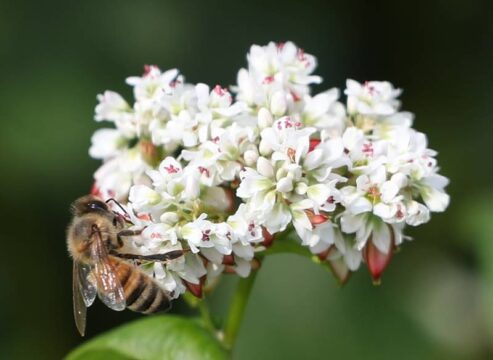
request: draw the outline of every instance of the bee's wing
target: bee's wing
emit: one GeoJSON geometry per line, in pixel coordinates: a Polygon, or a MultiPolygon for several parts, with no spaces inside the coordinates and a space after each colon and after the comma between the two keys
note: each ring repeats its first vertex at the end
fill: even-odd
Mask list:
{"type": "Polygon", "coordinates": [[[78,274],[78,279],[82,296],[84,302],[86,307],[90,307],[93,303],[95,299],[97,292],[94,282],[94,280],[91,274],[92,269],[90,265],[79,263],[74,264],[74,271],[77,266],[78,274]]]}
{"type": "Polygon", "coordinates": [[[86,323],[86,310],[94,301],[96,294],[96,289],[93,284],[89,281],[88,276],[91,270],[89,266],[75,261],[73,263],[73,307],[76,326],[81,336],[84,336],[86,323]]]}
{"type": "Polygon", "coordinates": [[[113,310],[120,311],[126,309],[126,301],[124,295],[124,291],[116,275],[112,265],[109,261],[108,252],[101,237],[100,231],[94,234],[94,240],[91,246],[91,256],[94,263],[94,268],[93,273],[96,284],[98,295],[102,302],[113,310]]]}

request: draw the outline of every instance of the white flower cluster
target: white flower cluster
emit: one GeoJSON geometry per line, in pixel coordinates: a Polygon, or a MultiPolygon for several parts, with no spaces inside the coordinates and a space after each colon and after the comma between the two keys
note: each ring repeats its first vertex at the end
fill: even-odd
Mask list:
{"type": "Polygon", "coordinates": [[[127,83],[133,87],[135,102],[132,107],[117,93],[107,91],[98,97],[95,119],[114,122],[116,128],[97,130],[92,139],[91,156],[103,160],[103,165],[96,171],[94,192],[104,198],[114,197],[126,205],[135,228],[145,228],[141,236],[135,236],[127,246],[142,254],[156,254],[178,249],[188,249],[186,256],[166,263],[143,264],[165,288],[176,296],[188,289],[193,292],[222,272],[235,272],[245,278],[257,264],[255,253],[263,250],[276,234],[292,227],[300,237],[300,243],[329,264],[342,282],[365,261],[374,279],[378,279],[394,251],[404,238],[402,232],[405,225],[415,226],[429,221],[430,213],[444,211],[450,199],[444,190],[448,180],[439,174],[434,151],[427,148],[427,136],[412,129],[413,114],[399,111],[399,90],[387,82],[372,81],[361,84],[353,80],[347,80],[346,105],[339,101],[339,90],[331,89],[312,96],[310,85],[321,82],[321,78],[312,74],[316,66],[316,59],[288,41],[281,44],[271,43],[266,46],[252,46],[248,55],[248,67],[239,71],[236,85],[229,90],[217,85],[212,88],[204,84],[188,85],[175,69],[163,72],[155,66],[146,66],[144,76],[127,78],[127,83]]]}

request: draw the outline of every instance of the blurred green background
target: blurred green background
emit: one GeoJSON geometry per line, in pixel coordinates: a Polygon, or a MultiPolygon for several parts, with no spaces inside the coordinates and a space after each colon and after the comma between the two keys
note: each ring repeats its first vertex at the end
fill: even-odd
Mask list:
{"type": "MultiPolygon", "coordinates": [[[[404,108],[417,114],[415,127],[429,135],[430,146],[438,150],[442,173],[450,178],[451,205],[446,213],[435,215],[429,224],[407,232],[416,240],[406,244],[394,258],[379,287],[374,287],[363,267],[342,290],[328,274],[305,259],[287,255],[269,258],[264,264],[251,297],[235,354],[236,359],[319,359],[324,358],[369,359],[493,359],[493,255],[493,189],[492,183],[493,16],[491,1],[456,0],[430,1],[237,1],[68,1],[0,0],[0,129],[2,248],[0,279],[0,359],[58,359],[81,342],[73,323],[71,296],[71,264],[65,249],[65,227],[69,220],[68,205],[73,199],[88,191],[97,162],[90,159],[87,152],[91,134],[99,125],[92,120],[97,94],[109,88],[131,98],[131,90],[123,83],[126,76],[140,74],[144,64],[158,64],[162,69],[179,67],[188,81],[227,85],[236,82],[236,71],[246,63],[245,55],[251,44],[291,40],[319,58],[318,72],[325,80],[323,87],[344,87],[347,76],[359,80],[388,80],[405,90],[402,97],[404,108]]],[[[88,338],[139,316],[129,312],[115,313],[98,303],[88,311],[88,338]]],[[[217,313],[225,309],[233,279],[228,279],[211,300],[217,313]]],[[[176,304],[174,312],[187,312],[185,305],[176,304]]]]}

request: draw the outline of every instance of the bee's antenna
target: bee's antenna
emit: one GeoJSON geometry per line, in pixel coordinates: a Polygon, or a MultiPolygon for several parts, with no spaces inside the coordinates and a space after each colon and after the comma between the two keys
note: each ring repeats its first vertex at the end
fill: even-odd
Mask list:
{"type": "Polygon", "coordinates": [[[128,213],[123,207],[117,200],[113,198],[110,198],[106,200],[106,203],[110,203],[108,202],[112,201],[129,217],[131,216],[128,213]]]}

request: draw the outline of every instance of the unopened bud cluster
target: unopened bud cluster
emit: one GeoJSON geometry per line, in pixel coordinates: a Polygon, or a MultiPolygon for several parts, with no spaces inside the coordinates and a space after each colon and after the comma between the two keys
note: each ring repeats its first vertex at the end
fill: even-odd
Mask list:
{"type": "Polygon", "coordinates": [[[145,255],[189,248],[185,256],[169,262],[142,263],[142,268],[154,276],[163,287],[177,297],[187,289],[199,297],[204,284],[212,283],[222,272],[234,272],[243,278],[259,265],[255,255],[276,241],[276,234],[292,229],[298,234],[300,244],[331,266],[339,280],[343,281],[365,261],[375,281],[379,278],[395,250],[404,240],[403,230],[406,225],[416,226],[429,221],[431,212],[443,212],[450,201],[444,189],[449,180],[439,174],[434,151],[428,148],[426,135],[412,128],[413,114],[400,111],[399,90],[387,82],[373,81],[361,83],[348,79],[342,102],[339,90],[334,88],[312,95],[310,85],[321,83],[321,78],[313,74],[317,59],[288,41],[282,44],[270,43],[266,46],[252,46],[247,56],[248,66],[238,72],[237,85],[229,87],[188,84],[176,69],[161,71],[157,66],[146,66],[143,76],[127,78],[127,83],[133,87],[135,102],[131,106],[118,93],[107,91],[98,97],[95,120],[113,122],[116,127],[97,130],[92,139],[90,155],[104,161],[95,174],[94,193],[104,198],[115,198],[124,204],[134,228],[144,228],[142,235],[133,237],[126,245],[128,251],[145,255]]]}

